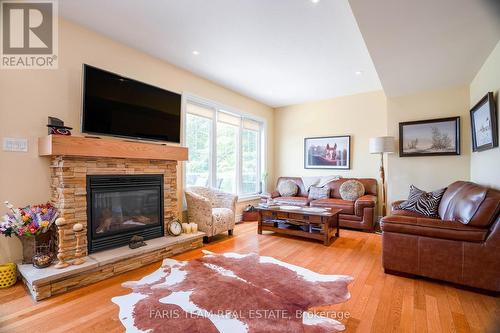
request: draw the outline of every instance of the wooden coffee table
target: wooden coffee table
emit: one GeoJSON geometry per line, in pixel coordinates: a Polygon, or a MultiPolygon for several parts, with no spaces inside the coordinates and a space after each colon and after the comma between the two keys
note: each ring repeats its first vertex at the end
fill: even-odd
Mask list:
{"type": "Polygon", "coordinates": [[[262,208],[264,207],[256,207],[259,212],[258,230],[258,234],[262,234],[263,230],[271,231],[279,233],[308,238],[322,240],[325,246],[329,246],[333,238],[339,237],[339,230],[338,215],[342,209],[335,209],[325,208],[325,212],[312,212],[301,209],[285,209],[278,207],[262,208]]]}

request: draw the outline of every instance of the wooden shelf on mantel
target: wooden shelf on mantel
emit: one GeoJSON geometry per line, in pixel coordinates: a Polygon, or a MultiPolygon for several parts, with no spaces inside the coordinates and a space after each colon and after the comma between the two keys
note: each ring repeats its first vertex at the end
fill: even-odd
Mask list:
{"type": "Polygon", "coordinates": [[[182,161],[188,160],[188,147],[171,146],[163,144],[150,143],[99,138],[93,138],[77,136],[47,135],[49,136],[38,138],[38,144],[39,156],[65,156],[88,157],[102,157],[119,158],[142,159],[159,160],[182,161]]]}

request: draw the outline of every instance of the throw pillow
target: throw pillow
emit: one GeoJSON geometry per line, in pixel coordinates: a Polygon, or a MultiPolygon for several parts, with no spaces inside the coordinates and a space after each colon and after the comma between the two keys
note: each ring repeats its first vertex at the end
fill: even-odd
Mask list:
{"type": "Polygon", "coordinates": [[[438,212],[439,205],[446,188],[441,189],[431,192],[426,192],[417,188],[415,185],[411,185],[408,199],[395,208],[399,209],[406,210],[414,212],[430,217],[439,217],[438,212]]]}
{"type": "Polygon", "coordinates": [[[321,187],[311,186],[309,192],[308,199],[311,200],[325,199],[329,198],[330,190],[331,189],[327,186],[321,187]]]}
{"type": "Polygon", "coordinates": [[[291,180],[285,180],[280,182],[277,188],[277,190],[280,194],[280,196],[285,197],[295,196],[296,195],[298,191],[298,187],[296,183],[291,180]]]}
{"type": "Polygon", "coordinates": [[[365,189],[362,183],[356,180],[350,180],[346,181],[340,186],[339,191],[340,195],[343,200],[355,201],[356,200],[360,197],[364,195],[365,191],[365,189]]]}

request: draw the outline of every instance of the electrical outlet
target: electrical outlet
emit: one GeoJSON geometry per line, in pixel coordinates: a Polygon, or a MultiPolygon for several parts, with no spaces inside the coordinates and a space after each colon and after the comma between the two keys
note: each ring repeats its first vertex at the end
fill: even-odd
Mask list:
{"type": "Polygon", "coordinates": [[[3,151],[12,152],[28,152],[28,139],[22,138],[3,138],[3,151]]]}

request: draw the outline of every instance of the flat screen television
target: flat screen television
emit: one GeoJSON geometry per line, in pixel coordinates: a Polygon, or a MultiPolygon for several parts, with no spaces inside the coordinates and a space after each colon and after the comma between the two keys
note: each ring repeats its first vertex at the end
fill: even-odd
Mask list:
{"type": "Polygon", "coordinates": [[[83,71],[83,99],[82,132],[92,134],[99,134],[129,138],[162,141],[180,143],[181,113],[181,95],[141,82],[84,64],[83,71]]]}

